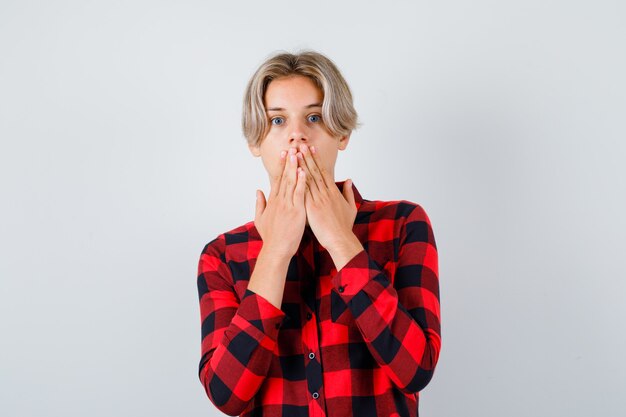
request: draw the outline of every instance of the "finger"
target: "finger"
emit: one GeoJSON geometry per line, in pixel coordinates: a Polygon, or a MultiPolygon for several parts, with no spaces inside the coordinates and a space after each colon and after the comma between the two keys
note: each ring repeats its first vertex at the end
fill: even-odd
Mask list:
{"type": "Polygon", "coordinates": [[[272,176],[271,181],[271,185],[270,198],[276,197],[279,193],[280,189],[280,185],[282,177],[282,172],[284,172],[285,168],[288,164],[286,164],[287,156],[287,151],[282,150],[280,154],[280,162],[283,169],[280,174],[272,176]]]}
{"type": "Polygon", "coordinates": [[[266,205],[266,200],[264,194],[261,190],[256,190],[256,197],[255,218],[255,222],[259,220],[265,209],[266,205]]]}
{"type": "Polygon", "coordinates": [[[334,180],[331,176],[329,172],[325,169],[315,147],[311,146],[308,153],[310,154],[311,158],[314,162],[319,171],[319,175],[322,179],[326,187],[329,187],[334,184],[334,180]]]}
{"type": "Polygon", "coordinates": [[[288,165],[290,166],[286,170],[283,182],[284,186],[282,185],[284,198],[288,201],[293,202],[293,197],[294,189],[296,185],[296,180],[298,164],[297,162],[296,151],[294,148],[290,148],[288,157],[289,159],[288,165]]]}
{"type": "Polygon", "coordinates": [[[312,185],[310,182],[312,178],[311,172],[310,172],[308,167],[304,159],[302,152],[297,152],[296,157],[297,155],[299,168],[302,168],[306,173],[307,178],[307,182],[309,186],[312,185]]]}
{"type": "Polygon", "coordinates": [[[319,188],[316,178],[315,171],[317,171],[317,168],[314,163],[310,158],[307,162],[306,153],[307,155],[309,152],[308,148],[305,155],[304,148],[305,150],[305,145],[301,145],[300,148],[301,151],[299,152],[300,164],[306,171],[307,175],[308,185],[313,188],[313,191],[317,191],[319,188]]]}
{"type": "Polygon", "coordinates": [[[293,198],[293,203],[297,208],[304,209],[305,203],[304,198],[305,200],[305,193],[307,188],[306,181],[307,183],[306,172],[302,167],[298,167],[297,182],[293,198]]]}
{"type": "Polygon", "coordinates": [[[321,173],[320,168],[317,163],[313,158],[311,154],[310,149],[306,145],[302,144],[300,148],[302,153],[307,167],[310,174],[310,178],[311,182],[315,184],[320,191],[327,186],[326,185],[321,173]]]}
{"type": "Polygon", "coordinates": [[[312,199],[315,200],[313,193],[317,194],[319,192],[317,184],[313,180],[312,175],[307,165],[301,152],[297,152],[297,156],[299,159],[299,166],[303,169],[306,174],[307,188],[306,187],[307,194],[310,194],[312,199]]]}
{"type": "Polygon", "coordinates": [[[284,196],[286,187],[285,186],[285,180],[287,179],[289,167],[290,167],[290,156],[293,151],[290,148],[287,152],[283,162],[284,163],[283,170],[281,174],[281,177],[279,181],[278,187],[277,196],[284,196]]]}

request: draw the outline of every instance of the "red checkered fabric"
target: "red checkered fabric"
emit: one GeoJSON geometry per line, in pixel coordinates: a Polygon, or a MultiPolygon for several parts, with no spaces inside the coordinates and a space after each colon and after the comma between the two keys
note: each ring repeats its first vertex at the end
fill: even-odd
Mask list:
{"type": "MultiPolygon", "coordinates": [[[[289,265],[281,310],[246,288],[263,242],[253,221],[220,235],[206,245],[200,256],[197,281],[200,305],[202,336],[199,376],[208,396],[218,409],[229,415],[290,417],[297,416],[418,416],[419,393],[432,378],[441,348],[440,316],[437,249],[429,218],[420,205],[407,201],[365,201],[353,184],[357,213],[353,231],[365,248],[337,272],[329,253],[318,242],[307,225],[300,246],[289,265]]],[[[338,189],[342,190],[344,182],[337,182],[338,189]]]]}

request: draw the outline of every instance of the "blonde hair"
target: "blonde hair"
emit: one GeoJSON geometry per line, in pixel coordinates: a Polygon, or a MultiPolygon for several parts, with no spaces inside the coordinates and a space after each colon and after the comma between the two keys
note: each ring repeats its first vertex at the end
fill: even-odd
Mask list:
{"type": "Polygon", "coordinates": [[[267,133],[270,127],[264,105],[264,98],[267,87],[272,80],[284,77],[299,75],[309,77],[323,93],[322,114],[322,119],[329,132],[334,136],[347,136],[358,125],[356,112],[353,105],[352,95],[347,83],[333,62],[322,54],[312,51],[303,51],[297,54],[285,53],[279,53],[269,58],[261,64],[250,80],[245,91],[242,116],[242,128],[244,136],[250,145],[259,145],[267,133]]]}

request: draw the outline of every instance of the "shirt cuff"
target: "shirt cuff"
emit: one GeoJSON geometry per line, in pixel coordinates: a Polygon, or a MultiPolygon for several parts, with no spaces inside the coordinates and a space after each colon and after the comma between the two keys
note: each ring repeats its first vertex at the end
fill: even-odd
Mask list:
{"type": "Polygon", "coordinates": [[[243,330],[259,341],[266,337],[275,342],[277,338],[280,327],[286,314],[261,296],[250,290],[246,290],[239,306],[235,324],[243,330]]]}
{"type": "Polygon", "coordinates": [[[380,267],[371,260],[364,248],[343,266],[332,279],[333,286],[346,303],[367,285],[366,284],[381,273],[380,267]]]}

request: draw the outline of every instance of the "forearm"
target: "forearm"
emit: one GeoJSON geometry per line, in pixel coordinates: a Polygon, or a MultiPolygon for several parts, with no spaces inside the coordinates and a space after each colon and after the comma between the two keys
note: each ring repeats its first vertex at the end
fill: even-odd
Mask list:
{"type": "Polygon", "coordinates": [[[268,248],[264,246],[259,253],[254,269],[249,281],[248,286],[249,290],[264,298],[277,308],[281,307],[286,277],[289,264],[291,258],[284,255],[280,255],[268,248]]]}

